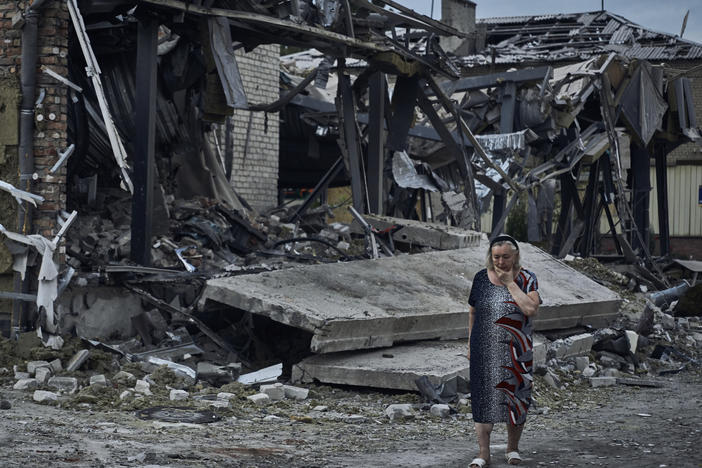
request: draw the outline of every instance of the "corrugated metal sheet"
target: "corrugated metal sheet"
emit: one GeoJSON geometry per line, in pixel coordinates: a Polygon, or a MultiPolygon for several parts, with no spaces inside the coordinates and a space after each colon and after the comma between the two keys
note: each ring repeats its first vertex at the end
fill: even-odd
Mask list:
{"type": "Polygon", "coordinates": [[[627,26],[622,26],[617,30],[613,34],[609,42],[611,44],[623,44],[627,42],[632,36],[632,29],[627,26]]]}
{"type": "Polygon", "coordinates": [[[702,58],[702,47],[698,46],[691,46],[686,56],[687,59],[693,59],[702,58]]]}
{"type": "MultiPolygon", "coordinates": [[[[702,183],[702,166],[680,165],[668,167],[667,175],[669,206],[669,227],[671,236],[684,236],[698,237],[702,236],[702,206],[698,204],[698,191],[702,183]]],[[[649,206],[651,225],[655,233],[659,233],[658,224],[657,187],[655,173],[655,168],[651,168],[650,176],[652,184],[652,188],[649,206]]]]}
{"type": "Polygon", "coordinates": [[[621,23],[611,18],[605,27],[602,31],[602,34],[613,34],[619,27],[621,23]]]}

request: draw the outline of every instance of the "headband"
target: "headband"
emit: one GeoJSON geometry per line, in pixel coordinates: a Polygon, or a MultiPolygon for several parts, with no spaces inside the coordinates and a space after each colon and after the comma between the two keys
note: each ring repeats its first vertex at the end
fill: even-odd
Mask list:
{"type": "Polygon", "coordinates": [[[512,237],[508,235],[504,234],[500,235],[499,235],[493,239],[490,243],[490,247],[491,249],[495,243],[505,241],[509,242],[514,245],[514,246],[519,252],[519,247],[516,240],[512,237]]]}

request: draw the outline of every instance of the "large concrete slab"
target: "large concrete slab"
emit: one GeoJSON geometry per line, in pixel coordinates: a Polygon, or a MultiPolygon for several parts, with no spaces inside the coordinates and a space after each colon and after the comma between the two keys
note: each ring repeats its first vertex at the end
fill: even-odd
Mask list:
{"type": "MultiPolygon", "coordinates": [[[[320,353],[391,346],[402,341],[463,338],[467,336],[467,300],[473,275],[483,267],[487,245],[482,241],[480,247],[343,263],[303,266],[272,272],[208,280],[201,302],[213,301],[271,318],[276,321],[309,331],[313,334],[311,350],[320,353]]],[[[616,315],[620,301],[619,296],[532,245],[522,244],[522,264],[537,274],[544,303],[539,312],[536,329],[568,328],[584,324],[603,327],[616,315]]]]}
{"type": "Polygon", "coordinates": [[[343,352],[311,356],[292,367],[292,382],[307,383],[318,381],[324,383],[362,386],[380,388],[416,391],[415,379],[426,375],[434,385],[458,375],[469,381],[469,362],[466,356],[467,340],[457,341],[429,341],[369,351],[343,352]]]}

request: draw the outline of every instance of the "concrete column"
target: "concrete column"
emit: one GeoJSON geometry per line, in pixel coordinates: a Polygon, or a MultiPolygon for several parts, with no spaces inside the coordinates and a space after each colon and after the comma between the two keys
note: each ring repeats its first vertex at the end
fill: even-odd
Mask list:
{"type": "MultiPolygon", "coordinates": [[[[442,0],[442,10],[441,21],[446,24],[464,33],[475,33],[476,29],[476,3],[469,0],[442,0]]],[[[441,37],[440,44],[445,51],[455,53],[459,56],[473,51],[468,49],[474,48],[474,40],[468,40],[461,38],[450,36],[452,37],[441,37]]]]}

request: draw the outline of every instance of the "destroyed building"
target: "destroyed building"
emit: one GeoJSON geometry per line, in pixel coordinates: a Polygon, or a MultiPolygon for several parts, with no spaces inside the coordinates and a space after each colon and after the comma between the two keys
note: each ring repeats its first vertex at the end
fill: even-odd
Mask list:
{"type": "MultiPolygon", "coordinates": [[[[666,158],[678,145],[700,142],[692,80],[672,67],[597,45],[564,61],[500,61],[514,50],[495,46],[488,20],[475,22],[475,4],[458,0],[442,2],[454,21],[439,22],[386,0],[264,2],[259,0],[34,1],[2,6],[3,134],[4,205],[19,208],[3,213],[3,265],[4,333],[37,329],[48,346],[60,347],[62,333],[103,340],[139,337],[123,346],[145,352],[174,344],[171,328],[181,325],[219,351],[248,365],[279,359],[298,380],[320,379],[314,354],[366,351],[421,340],[465,339],[465,296],[473,274],[481,267],[487,238],[507,229],[510,214],[524,201],[523,238],[544,248],[524,247],[546,286],[538,330],[603,327],[616,316],[621,297],[557,260],[573,254],[585,257],[603,254],[607,238],[636,288],[667,289],[673,285],[663,270],[673,262],[655,258],[651,240],[649,202],[663,214],[670,207],[666,158]],[[331,185],[349,185],[353,223],[334,223],[323,195],[331,185]],[[277,194],[283,188],[312,189],[306,199],[286,204],[277,194]],[[307,49],[284,59],[282,71],[275,64],[279,44],[307,49]],[[652,159],[659,182],[650,196],[652,159]]],[[[569,18],[592,28],[631,27],[628,22],[605,12],[569,18]]],[[[659,218],[657,253],[670,254],[671,229],[664,217],[659,218]]],[[[670,60],[689,55],[700,46],[681,40],[670,60]]],[[[407,377],[392,388],[407,388],[407,377]]]]}

